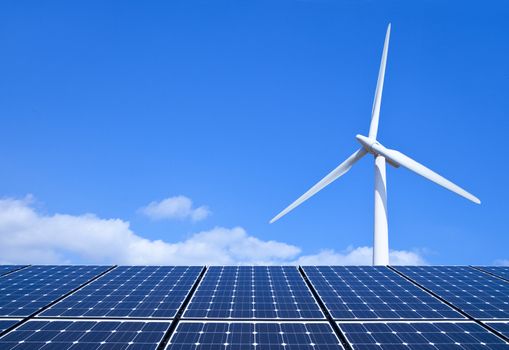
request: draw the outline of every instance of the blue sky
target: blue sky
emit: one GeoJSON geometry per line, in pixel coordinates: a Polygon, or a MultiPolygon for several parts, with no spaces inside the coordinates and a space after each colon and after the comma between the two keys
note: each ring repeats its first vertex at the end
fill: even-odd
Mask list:
{"type": "MultiPolygon", "coordinates": [[[[28,237],[23,245],[15,246],[11,234],[26,218],[11,225],[11,208],[25,209],[34,222],[29,231],[38,233],[39,224],[64,213],[67,218],[81,218],[88,212],[103,223],[115,218],[130,224],[129,231],[140,237],[172,243],[189,241],[199,232],[239,227],[247,236],[262,242],[277,241],[300,250],[276,259],[289,260],[326,251],[340,254],[372,245],[373,207],[373,161],[367,156],[345,176],[275,224],[269,225],[269,220],[358,148],[354,135],[368,132],[371,108],[386,26],[392,21],[392,33],[380,119],[379,138],[387,147],[397,148],[480,197],[483,205],[477,206],[403,169],[388,168],[389,231],[391,249],[416,253],[430,264],[491,264],[509,259],[507,157],[504,153],[509,126],[509,5],[501,0],[484,3],[425,1],[350,1],[318,0],[202,1],[188,0],[143,2],[95,1],[4,1],[0,6],[0,159],[0,196],[4,198],[4,221],[0,221],[0,234],[14,249],[37,248],[39,240],[28,237]],[[144,214],[143,206],[179,195],[192,199],[194,207],[206,206],[211,214],[200,220],[181,217],[155,220],[144,214]]],[[[58,261],[95,262],[103,259],[66,246],[43,248],[58,251],[58,261]]],[[[70,241],[81,231],[71,224],[67,229],[70,241]]],[[[32,260],[44,262],[49,261],[35,254],[32,260]]],[[[114,253],[105,260],[116,262],[114,253]]]]}

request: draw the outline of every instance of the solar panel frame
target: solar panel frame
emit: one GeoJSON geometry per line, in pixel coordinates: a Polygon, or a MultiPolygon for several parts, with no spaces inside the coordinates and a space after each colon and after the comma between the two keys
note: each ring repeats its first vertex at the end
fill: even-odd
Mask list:
{"type": "Polygon", "coordinates": [[[9,318],[11,319],[0,319],[0,334],[9,328],[13,326],[17,323],[21,321],[21,319],[15,319],[9,318]]]}
{"type": "Polygon", "coordinates": [[[406,276],[445,300],[473,318],[480,320],[509,320],[509,282],[467,266],[396,266],[395,269],[406,276]]]}
{"type": "Polygon", "coordinates": [[[446,304],[386,267],[360,266],[304,266],[303,270],[334,319],[339,320],[388,320],[455,319],[461,320],[466,318],[446,304]]]}
{"type": "Polygon", "coordinates": [[[95,320],[91,320],[33,319],[14,329],[0,338],[0,348],[5,350],[14,349],[42,349],[46,350],[55,349],[71,349],[75,350],[84,349],[126,349],[131,350],[140,349],[156,349],[170,325],[168,321],[95,320]]]}
{"type": "Polygon", "coordinates": [[[0,277],[7,274],[11,273],[22,268],[26,267],[28,265],[0,265],[0,277]]]}
{"type": "Polygon", "coordinates": [[[278,322],[261,320],[255,321],[244,321],[204,320],[200,321],[182,320],[178,325],[165,348],[166,350],[203,349],[217,349],[240,350],[251,348],[263,350],[267,349],[282,350],[286,349],[313,350],[333,350],[344,349],[340,341],[329,323],[324,321],[282,321],[278,322]]]}
{"type": "Polygon", "coordinates": [[[509,266],[476,266],[475,268],[482,270],[487,273],[495,275],[508,281],[509,281],[509,266]]]}
{"type": "Polygon", "coordinates": [[[509,321],[492,321],[488,322],[482,322],[485,324],[494,329],[500,333],[504,336],[509,339],[509,321]]]}
{"type": "Polygon", "coordinates": [[[103,273],[107,271],[110,267],[106,266],[62,266],[49,265],[45,266],[31,266],[11,274],[6,275],[0,278],[0,317],[26,317],[41,310],[65,295],[103,273]]]}
{"type": "Polygon", "coordinates": [[[204,266],[121,266],[68,296],[37,316],[55,318],[61,317],[70,318],[105,318],[162,319],[173,319],[202,271],[204,266]]]}
{"type": "Polygon", "coordinates": [[[266,319],[288,320],[297,319],[313,319],[322,320],[326,318],[322,312],[318,303],[312,294],[296,266],[213,266],[208,268],[191,299],[184,312],[183,319],[234,319],[243,320],[266,319]]]}
{"type": "Polygon", "coordinates": [[[505,350],[509,349],[509,343],[475,322],[471,321],[407,321],[371,322],[367,321],[349,322],[338,322],[339,327],[351,346],[353,350],[380,350],[384,349],[411,350],[437,350],[446,349],[450,350],[471,349],[487,349],[505,350]]]}

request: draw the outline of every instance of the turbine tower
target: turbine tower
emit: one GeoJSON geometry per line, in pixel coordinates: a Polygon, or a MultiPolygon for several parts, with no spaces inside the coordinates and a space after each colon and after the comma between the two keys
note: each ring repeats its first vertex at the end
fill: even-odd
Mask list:
{"type": "Polygon", "coordinates": [[[391,23],[387,29],[373,105],[371,122],[368,136],[356,135],[357,141],[361,144],[360,148],[336,168],[270,221],[271,224],[279,219],[350,170],[355,163],[368,153],[374,155],[375,165],[374,227],[373,258],[373,265],[389,265],[388,223],[387,214],[386,169],[386,162],[397,168],[402,166],[475,203],[480,204],[480,200],[476,197],[460,187],[407,156],[396,150],[385,148],[377,139],[377,135],[382,94],[390,35],[391,23]]]}

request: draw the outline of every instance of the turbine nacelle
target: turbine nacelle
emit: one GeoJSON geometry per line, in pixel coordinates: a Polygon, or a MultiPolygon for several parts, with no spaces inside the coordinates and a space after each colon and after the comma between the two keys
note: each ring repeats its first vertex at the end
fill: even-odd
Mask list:
{"type": "Polygon", "coordinates": [[[381,155],[385,157],[388,164],[396,168],[400,168],[400,164],[398,163],[390,157],[387,157],[388,152],[387,148],[386,148],[375,139],[358,134],[356,135],[356,139],[367,152],[373,154],[376,158],[376,156],[381,155]]]}
{"type": "Polygon", "coordinates": [[[376,139],[368,137],[359,134],[355,136],[357,140],[367,152],[376,155],[378,155],[373,147],[374,146],[380,145],[380,144],[376,139]]]}

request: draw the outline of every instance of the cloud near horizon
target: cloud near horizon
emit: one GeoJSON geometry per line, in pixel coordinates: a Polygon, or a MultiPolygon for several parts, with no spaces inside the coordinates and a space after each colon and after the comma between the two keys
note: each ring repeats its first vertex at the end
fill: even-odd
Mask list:
{"type": "Polygon", "coordinates": [[[201,206],[193,209],[193,203],[191,199],[185,196],[179,195],[180,196],[169,197],[158,202],[154,201],[138,210],[143,214],[153,220],[174,219],[181,219],[179,220],[189,219],[192,221],[201,221],[208,217],[211,213],[209,209],[205,206],[201,206]]]}
{"type": "MultiPolygon", "coordinates": [[[[342,252],[327,249],[311,255],[302,255],[302,250],[298,246],[271,240],[265,241],[250,235],[241,227],[227,228],[219,227],[193,234],[183,241],[173,242],[147,239],[133,232],[128,222],[120,219],[102,219],[93,214],[75,215],[59,214],[47,215],[39,212],[33,207],[31,197],[24,199],[0,198],[0,264],[61,264],[70,263],[109,264],[154,265],[158,264],[171,265],[235,265],[239,264],[262,265],[287,264],[332,265],[371,265],[371,247],[351,247],[342,252]]],[[[427,263],[419,253],[407,251],[391,251],[391,263],[395,265],[421,265],[427,263]]]]}

